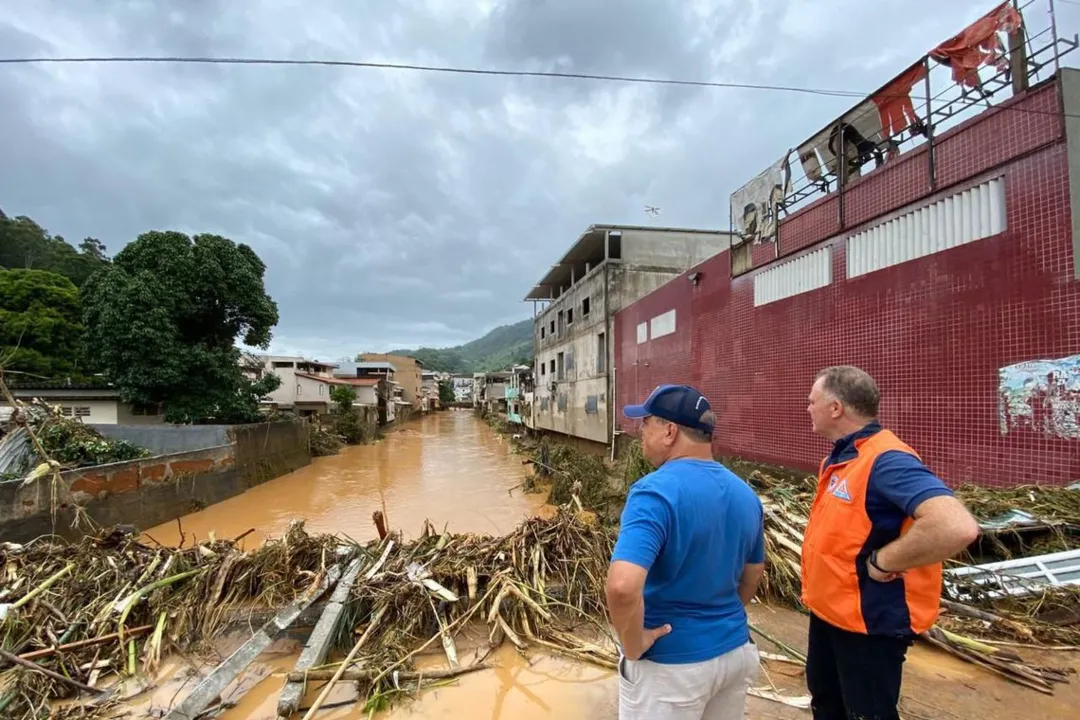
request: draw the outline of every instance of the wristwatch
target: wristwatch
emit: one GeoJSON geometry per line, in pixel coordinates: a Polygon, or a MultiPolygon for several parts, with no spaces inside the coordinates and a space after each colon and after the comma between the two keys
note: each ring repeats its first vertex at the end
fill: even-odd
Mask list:
{"type": "Polygon", "coordinates": [[[877,555],[878,551],[874,549],[871,553],[869,557],[869,562],[871,566],[880,572],[886,574],[895,574],[894,571],[890,571],[883,568],[877,563],[877,555]]]}

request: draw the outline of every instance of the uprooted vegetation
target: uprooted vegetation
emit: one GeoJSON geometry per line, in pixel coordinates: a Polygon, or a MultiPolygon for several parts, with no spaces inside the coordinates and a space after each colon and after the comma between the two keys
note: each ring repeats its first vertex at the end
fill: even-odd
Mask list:
{"type": "Polygon", "coordinates": [[[20,479],[37,467],[51,460],[57,468],[71,469],[131,460],[150,456],[149,451],[125,441],[111,439],[77,419],[64,416],[59,408],[39,400],[27,405],[20,405],[11,420],[8,433],[0,438],[0,479],[20,479]]]}
{"type": "Polygon", "coordinates": [[[580,640],[574,630],[587,625],[592,636],[605,634],[603,580],[614,537],[611,530],[562,510],[550,519],[531,518],[506,537],[436,533],[429,524],[419,539],[407,542],[393,534],[364,546],[345,544],[337,536],[310,536],[296,522],[284,537],[245,553],[232,541],[209,542],[185,549],[154,548],[140,543],[134,536],[115,531],[74,544],[51,540],[2,548],[5,613],[1,646],[7,659],[23,659],[0,673],[0,704],[8,718],[46,718],[53,701],[85,693],[81,704],[66,711],[87,718],[108,715],[108,695],[94,699],[90,688],[106,688],[137,673],[152,673],[170,648],[197,652],[221,629],[232,611],[255,606],[279,607],[321,583],[332,568],[360,559],[362,571],[348,598],[345,627],[355,630],[339,634],[337,650],[352,649],[363,670],[350,675],[373,708],[411,687],[392,672],[412,670],[417,653],[434,645],[456,661],[453,632],[471,621],[485,623],[495,645],[506,639],[522,650],[533,647],[614,668],[613,646],[580,640]]]}

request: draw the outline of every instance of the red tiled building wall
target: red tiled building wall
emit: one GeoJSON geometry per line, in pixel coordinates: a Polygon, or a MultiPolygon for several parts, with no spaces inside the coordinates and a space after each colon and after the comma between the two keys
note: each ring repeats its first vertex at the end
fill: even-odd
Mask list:
{"type": "MultiPolygon", "coordinates": [[[[616,400],[620,405],[638,401],[662,381],[695,383],[710,399],[720,419],[713,447],[720,454],[812,470],[828,450],[828,442],[811,433],[805,399],[816,371],[831,364],[855,364],[873,374],[882,389],[881,420],[920,453],[929,466],[952,485],[970,482],[997,488],[1030,482],[1061,485],[1080,478],[1080,440],[1047,430],[1043,422],[1047,408],[1036,408],[1033,424],[1002,429],[998,369],[1020,362],[1080,355],[1080,283],[1074,277],[1066,145],[1060,117],[1044,110],[1059,108],[1056,83],[1011,100],[1013,109],[993,109],[942,136],[938,151],[938,195],[948,195],[998,175],[1005,179],[1006,232],[854,278],[846,278],[844,239],[862,228],[851,223],[841,236],[828,222],[835,197],[827,197],[782,223],[780,257],[828,239],[832,246],[832,281],[828,286],[755,308],[753,275],[763,270],[756,250],[754,271],[732,278],[730,253],[725,252],[697,267],[697,285],[686,274],[618,313],[615,319],[616,400]],[[637,344],[637,324],[675,308],[676,333],[637,344]]],[[[845,216],[868,223],[911,203],[935,199],[918,179],[926,170],[926,151],[917,150],[853,183],[845,198],[845,216]]],[[[636,433],[635,423],[620,417],[620,430],[636,433]]]]}

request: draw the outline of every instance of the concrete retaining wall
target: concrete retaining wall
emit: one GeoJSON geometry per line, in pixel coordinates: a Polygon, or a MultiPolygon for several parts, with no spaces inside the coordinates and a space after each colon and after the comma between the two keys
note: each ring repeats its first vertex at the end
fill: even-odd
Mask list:
{"type": "Polygon", "coordinates": [[[178,453],[224,445],[229,442],[228,432],[231,427],[223,425],[188,426],[178,425],[138,425],[92,424],[91,427],[110,439],[126,441],[139,447],[145,448],[156,454],[178,453]]]}
{"type": "Polygon", "coordinates": [[[86,528],[72,529],[76,505],[81,506],[93,521],[100,525],[130,524],[140,529],[146,529],[239,494],[254,486],[293,471],[310,463],[306,427],[300,421],[227,427],[225,445],[63,472],[56,490],[56,524],[52,520],[53,497],[52,483],[46,480],[23,486],[20,482],[0,483],[0,536],[4,541],[23,542],[50,533],[72,538],[81,536],[86,528]]]}

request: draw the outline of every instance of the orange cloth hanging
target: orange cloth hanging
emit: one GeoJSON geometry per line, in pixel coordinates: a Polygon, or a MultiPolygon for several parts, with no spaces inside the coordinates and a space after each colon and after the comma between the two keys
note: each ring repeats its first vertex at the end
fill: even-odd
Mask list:
{"type": "Polygon", "coordinates": [[[974,88],[982,84],[978,75],[979,66],[992,64],[1003,70],[1007,61],[1005,50],[998,36],[998,32],[1013,33],[1023,25],[1021,15],[1010,2],[1006,1],[973,23],[958,34],[934,48],[929,54],[933,59],[952,68],[952,79],[959,84],[974,88]]]}
{"type": "Polygon", "coordinates": [[[894,137],[910,126],[918,124],[919,119],[914,110],[911,92],[914,85],[926,76],[926,66],[921,61],[900,75],[871,98],[878,110],[880,117],[883,137],[888,138],[894,137]]]}

